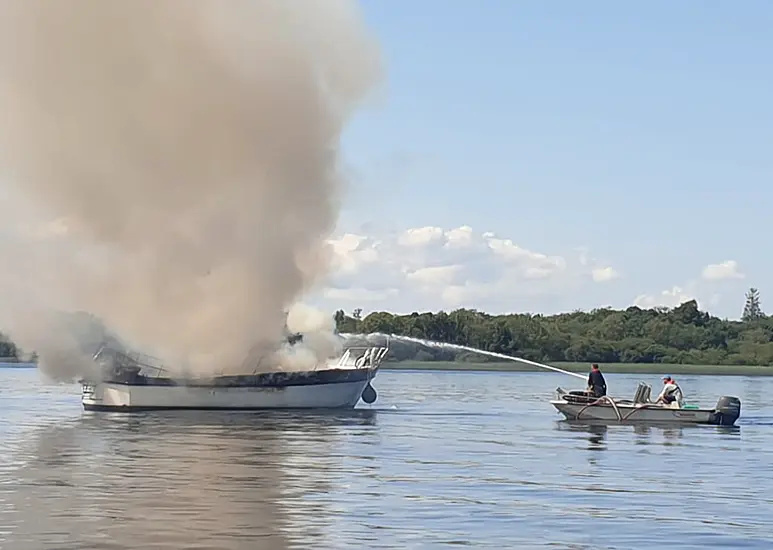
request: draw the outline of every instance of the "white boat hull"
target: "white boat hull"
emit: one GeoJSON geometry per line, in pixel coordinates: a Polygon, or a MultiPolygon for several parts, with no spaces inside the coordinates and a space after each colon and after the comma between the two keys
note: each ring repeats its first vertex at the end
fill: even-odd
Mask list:
{"type": "Polygon", "coordinates": [[[280,371],[235,375],[221,375],[210,378],[182,378],[168,375],[164,368],[150,365],[146,358],[103,348],[94,356],[100,367],[97,374],[90,379],[81,381],[83,408],[92,411],[115,411],[126,412],[169,409],[226,410],[299,409],[353,409],[361,399],[367,403],[373,403],[378,397],[371,384],[388,349],[372,347],[363,349],[349,348],[338,361],[326,364],[319,369],[301,372],[291,371],[280,371]]]}
{"type": "Polygon", "coordinates": [[[272,387],[224,387],[131,385],[107,382],[83,383],[82,402],[84,409],[103,411],[109,410],[126,412],[171,409],[226,410],[294,409],[350,409],[356,406],[370,380],[360,381],[272,387]]]}

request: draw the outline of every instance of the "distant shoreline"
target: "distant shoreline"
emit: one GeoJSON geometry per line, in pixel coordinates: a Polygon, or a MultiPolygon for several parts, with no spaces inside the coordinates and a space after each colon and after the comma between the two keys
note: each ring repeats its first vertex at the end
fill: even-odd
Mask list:
{"type": "MultiPolygon", "coordinates": [[[[602,372],[614,374],[681,375],[708,375],[719,376],[723,375],[742,376],[773,376],[773,367],[764,366],[728,365],[700,365],[645,363],[637,364],[615,363],[598,363],[602,372]]],[[[517,362],[475,363],[430,361],[403,361],[399,362],[383,362],[380,370],[403,370],[493,372],[551,372],[547,370],[517,362]]],[[[590,368],[590,363],[573,363],[551,362],[545,364],[571,372],[583,374],[588,372],[590,368]]]]}
{"type": "MultiPolygon", "coordinates": [[[[649,363],[632,364],[624,363],[598,363],[603,373],[617,374],[670,375],[753,376],[773,376],[773,366],[725,365],[700,365],[649,363]]],[[[381,370],[395,371],[406,370],[431,371],[487,372],[552,372],[548,370],[517,362],[486,362],[482,363],[431,361],[406,361],[382,363],[381,370]]],[[[590,363],[549,362],[544,364],[574,373],[585,374],[590,370],[590,363]]],[[[13,362],[0,360],[0,369],[26,369],[37,368],[37,363],[17,361],[13,362]]]]}
{"type": "Polygon", "coordinates": [[[33,362],[17,361],[12,361],[0,360],[0,368],[11,369],[24,369],[37,368],[37,363],[33,362]]]}

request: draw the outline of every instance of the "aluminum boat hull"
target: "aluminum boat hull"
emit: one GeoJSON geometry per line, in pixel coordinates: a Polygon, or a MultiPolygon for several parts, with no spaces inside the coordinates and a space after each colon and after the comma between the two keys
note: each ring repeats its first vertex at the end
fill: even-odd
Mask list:
{"type": "Polygon", "coordinates": [[[556,399],[549,401],[568,421],[584,420],[588,421],[624,423],[684,424],[700,424],[726,426],[733,426],[741,414],[741,401],[735,396],[721,396],[713,409],[690,406],[683,406],[681,401],[668,405],[650,401],[651,386],[640,382],[632,400],[614,398],[610,396],[597,397],[585,390],[567,392],[561,388],[556,388],[556,399]]]}
{"type": "Polygon", "coordinates": [[[590,406],[577,404],[572,404],[559,400],[555,400],[550,403],[568,420],[596,420],[608,422],[616,422],[633,423],[637,422],[650,423],[708,424],[719,424],[716,418],[716,412],[712,409],[678,409],[661,406],[617,404],[617,411],[610,404],[599,404],[590,406]]]}

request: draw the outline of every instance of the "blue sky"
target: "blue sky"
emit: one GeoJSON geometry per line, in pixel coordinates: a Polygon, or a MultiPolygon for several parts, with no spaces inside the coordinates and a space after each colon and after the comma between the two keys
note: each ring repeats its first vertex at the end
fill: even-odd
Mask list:
{"type": "MultiPolygon", "coordinates": [[[[386,70],[383,88],[373,104],[355,118],[344,134],[344,154],[355,173],[338,230],[375,238],[416,227],[432,226],[447,229],[468,225],[478,233],[491,232],[533,252],[568,257],[580,246],[620,276],[603,284],[579,284],[530,298],[526,282],[521,298],[455,304],[483,308],[497,301],[502,309],[552,311],[608,305],[624,308],[639,297],[641,303],[655,303],[663,291],[677,287],[719,316],[738,317],[747,287],[760,287],[764,304],[773,274],[773,260],[768,253],[767,218],[773,203],[773,77],[769,62],[773,47],[773,3],[764,1],[714,2],[651,0],[647,2],[590,1],[523,2],[496,0],[482,2],[362,0],[363,15],[381,44],[386,70]],[[725,280],[700,280],[705,265],[736,261],[725,280]]],[[[413,309],[397,286],[391,297],[360,305],[366,309],[413,309]]],[[[449,304],[428,301],[424,306],[436,310],[449,304]]]]}

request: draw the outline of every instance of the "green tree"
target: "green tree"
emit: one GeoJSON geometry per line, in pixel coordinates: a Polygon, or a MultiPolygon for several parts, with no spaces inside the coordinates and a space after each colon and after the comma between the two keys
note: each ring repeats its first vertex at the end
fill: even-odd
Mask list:
{"type": "MultiPolygon", "coordinates": [[[[700,310],[696,301],[688,301],[675,308],[642,309],[634,306],[621,310],[606,308],[547,316],[524,313],[492,315],[473,309],[459,309],[448,312],[413,312],[407,315],[397,315],[384,311],[371,312],[362,319],[359,307],[348,316],[342,309],[333,314],[337,332],[355,335],[379,332],[460,345],[543,362],[574,361],[582,362],[671,363],[743,365],[773,365],[773,317],[766,317],[761,309],[758,289],[753,288],[748,291],[742,321],[720,319],[700,310]]],[[[62,317],[61,327],[90,355],[105,341],[120,348],[122,343],[96,317],[80,312],[62,317]]],[[[467,361],[485,361],[480,354],[427,345],[402,342],[396,339],[391,342],[390,360],[467,361]]],[[[0,335],[0,356],[17,358],[26,355],[10,338],[0,335]]],[[[288,335],[291,342],[303,335],[288,335]]]]}
{"type": "Polygon", "coordinates": [[[345,333],[356,334],[362,331],[360,329],[361,322],[357,319],[347,316],[342,309],[335,312],[333,317],[336,327],[336,331],[340,333],[345,333]]]}
{"type": "MultiPolygon", "coordinates": [[[[549,316],[522,313],[493,316],[473,309],[460,309],[449,312],[413,312],[407,315],[396,315],[386,312],[372,312],[360,322],[337,311],[335,318],[341,332],[380,332],[460,345],[545,362],[553,361],[751,365],[773,365],[773,318],[765,317],[760,310],[758,292],[753,288],[747,296],[752,313],[745,318],[758,319],[754,323],[721,319],[700,310],[696,301],[688,301],[675,308],[643,309],[633,306],[624,310],[598,309],[589,312],[577,311],[549,316]],[[358,330],[350,330],[355,322],[358,330]]],[[[391,359],[403,359],[475,361],[488,360],[478,354],[393,341],[391,359]]]]}
{"type": "Polygon", "coordinates": [[[746,293],[745,298],[746,299],[742,316],[742,321],[749,322],[758,320],[764,317],[760,303],[760,298],[758,289],[754,288],[750,288],[748,292],[746,293]]]}

